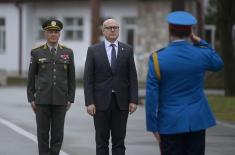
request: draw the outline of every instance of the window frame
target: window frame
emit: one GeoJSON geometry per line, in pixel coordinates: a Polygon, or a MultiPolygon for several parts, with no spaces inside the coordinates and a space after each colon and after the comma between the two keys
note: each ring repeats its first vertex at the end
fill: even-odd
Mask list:
{"type": "Polygon", "coordinates": [[[3,25],[0,25],[0,53],[5,53],[6,49],[6,18],[4,17],[0,17],[0,20],[3,20],[3,25]]]}
{"type": "Polygon", "coordinates": [[[122,39],[125,43],[130,44],[126,41],[128,41],[128,31],[131,30],[133,31],[133,45],[130,46],[133,46],[133,50],[136,45],[137,28],[137,18],[135,17],[123,17],[122,20],[122,39]],[[133,22],[131,22],[129,21],[133,20],[133,22]]]}
{"type": "Polygon", "coordinates": [[[84,18],[81,16],[77,17],[71,16],[67,16],[63,18],[64,23],[63,36],[63,40],[68,41],[83,41],[84,39],[84,18]],[[72,24],[70,25],[68,25],[66,21],[68,19],[72,19],[72,24]],[[68,37],[67,34],[67,32],[70,32],[68,31],[72,32],[72,37],[68,37]],[[81,37],[78,37],[78,32],[82,33],[79,36],[81,37]],[[78,24],[80,20],[81,24],[78,24]]]}
{"type": "Polygon", "coordinates": [[[42,25],[45,21],[49,19],[49,17],[38,17],[37,20],[37,24],[38,22],[37,27],[37,31],[36,29],[37,34],[36,35],[36,39],[37,41],[41,41],[45,39],[44,34],[44,30],[42,29],[42,25]]]}

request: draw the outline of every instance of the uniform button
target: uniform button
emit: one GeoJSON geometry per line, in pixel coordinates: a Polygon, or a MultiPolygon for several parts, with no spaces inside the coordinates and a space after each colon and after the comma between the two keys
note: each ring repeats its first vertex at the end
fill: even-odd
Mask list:
{"type": "Polygon", "coordinates": [[[53,77],[54,78],[56,78],[55,74],[53,77]]]}
{"type": "Polygon", "coordinates": [[[56,70],[57,69],[53,69],[54,73],[56,70]]]}
{"type": "Polygon", "coordinates": [[[55,65],[55,61],[53,64],[55,65]]]}
{"type": "Polygon", "coordinates": [[[56,85],[56,82],[52,83],[55,85],[56,85]]]}

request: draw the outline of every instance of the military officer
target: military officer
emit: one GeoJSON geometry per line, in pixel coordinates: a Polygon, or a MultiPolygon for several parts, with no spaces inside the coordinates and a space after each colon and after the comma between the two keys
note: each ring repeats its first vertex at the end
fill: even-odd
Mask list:
{"type": "Polygon", "coordinates": [[[74,102],[75,94],[75,71],[73,51],[66,47],[59,44],[58,41],[60,36],[60,32],[63,27],[62,22],[56,19],[49,19],[42,25],[47,43],[31,50],[31,59],[29,67],[28,75],[27,96],[32,108],[36,115],[37,132],[39,155],[59,155],[60,150],[62,145],[64,130],[64,124],[66,112],[74,102]]]}
{"type": "Polygon", "coordinates": [[[160,146],[162,155],[205,155],[205,131],[206,129],[215,125],[215,120],[207,101],[203,86],[205,71],[218,71],[222,69],[223,65],[223,61],[213,48],[204,40],[192,33],[192,25],[196,24],[197,21],[190,13],[182,11],[171,12],[167,17],[167,21],[169,25],[170,41],[169,45],[165,48],[153,53],[149,59],[149,65],[146,88],[146,114],[147,130],[153,133],[160,142],[160,146]]]}

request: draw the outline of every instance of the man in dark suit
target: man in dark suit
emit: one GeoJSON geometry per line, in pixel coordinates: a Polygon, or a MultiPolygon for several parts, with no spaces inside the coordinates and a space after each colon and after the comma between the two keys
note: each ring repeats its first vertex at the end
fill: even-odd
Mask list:
{"type": "Polygon", "coordinates": [[[133,54],[133,49],[129,46],[116,40],[119,35],[119,23],[113,19],[108,19],[103,24],[103,34],[105,38],[103,42],[93,45],[88,48],[84,74],[84,82],[85,104],[87,108],[87,112],[94,117],[94,124],[96,132],[96,155],[109,155],[109,145],[110,131],[112,138],[112,155],[125,155],[125,146],[124,142],[126,134],[126,129],[128,113],[133,113],[137,108],[138,90],[137,77],[133,54]]]}
{"type": "Polygon", "coordinates": [[[42,25],[47,41],[47,43],[31,50],[31,59],[28,74],[28,81],[27,92],[28,100],[31,104],[31,106],[35,113],[36,114],[37,132],[39,155],[59,155],[60,150],[62,145],[64,130],[64,123],[66,112],[74,101],[75,93],[75,72],[73,52],[72,50],[57,43],[60,36],[60,31],[63,27],[63,25],[60,21],[56,19],[48,20],[42,25]]]}

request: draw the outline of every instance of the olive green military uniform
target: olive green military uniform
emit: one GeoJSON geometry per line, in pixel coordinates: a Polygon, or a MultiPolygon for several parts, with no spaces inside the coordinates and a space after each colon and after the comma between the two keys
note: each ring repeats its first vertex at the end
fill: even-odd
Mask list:
{"type": "Polygon", "coordinates": [[[38,104],[49,105],[66,105],[68,101],[72,103],[74,102],[75,90],[75,72],[73,52],[72,50],[63,46],[59,45],[55,54],[52,53],[46,44],[31,50],[31,60],[28,75],[28,101],[30,102],[34,101],[38,104]]]}
{"type": "Polygon", "coordinates": [[[35,101],[36,105],[36,113],[37,131],[38,145],[39,155],[59,155],[62,144],[64,132],[64,124],[66,112],[66,107],[68,102],[74,103],[75,91],[75,72],[73,51],[70,49],[60,45],[58,45],[56,52],[51,52],[47,44],[45,44],[31,50],[31,58],[28,75],[28,82],[27,93],[29,102],[35,101]],[[51,136],[49,139],[49,135],[51,136]]]}

